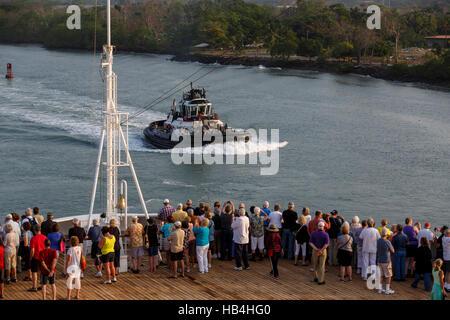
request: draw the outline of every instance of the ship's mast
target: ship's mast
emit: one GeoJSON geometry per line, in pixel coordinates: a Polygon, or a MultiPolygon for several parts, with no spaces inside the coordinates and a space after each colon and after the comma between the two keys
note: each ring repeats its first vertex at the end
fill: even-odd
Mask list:
{"type": "Polygon", "coordinates": [[[113,54],[114,46],[111,45],[111,25],[110,0],[107,0],[107,44],[103,46],[102,66],[104,78],[106,81],[106,107],[102,134],[100,143],[94,180],[91,197],[88,226],[91,225],[100,166],[102,163],[106,168],[106,221],[115,218],[119,222],[117,218],[116,202],[119,198],[118,193],[118,168],[124,166],[130,167],[144,214],[148,217],[147,209],[131,159],[128,148],[128,113],[117,111],[117,77],[112,68],[113,62],[113,54]],[[106,135],[106,163],[101,162],[102,157],[104,140],[106,135]],[[121,153],[126,153],[122,158],[126,159],[121,159],[121,153]],[[125,130],[121,130],[124,123],[125,130]]]}

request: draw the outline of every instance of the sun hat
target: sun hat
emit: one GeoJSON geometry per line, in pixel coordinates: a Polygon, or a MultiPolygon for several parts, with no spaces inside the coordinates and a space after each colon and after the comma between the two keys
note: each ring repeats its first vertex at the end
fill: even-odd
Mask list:
{"type": "Polygon", "coordinates": [[[270,225],[268,230],[271,232],[277,232],[280,230],[273,224],[270,225]]]}

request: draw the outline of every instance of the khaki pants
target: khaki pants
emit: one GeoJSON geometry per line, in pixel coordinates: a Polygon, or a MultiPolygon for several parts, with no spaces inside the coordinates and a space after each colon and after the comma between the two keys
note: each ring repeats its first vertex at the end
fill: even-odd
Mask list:
{"type": "Polygon", "coordinates": [[[318,250],[313,249],[312,258],[312,264],[314,268],[314,279],[317,279],[319,283],[324,282],[325,276],[325,265],[327,254],[327,250],[325,249],[322,254],[323,255],[317,256],[318,250]]]}

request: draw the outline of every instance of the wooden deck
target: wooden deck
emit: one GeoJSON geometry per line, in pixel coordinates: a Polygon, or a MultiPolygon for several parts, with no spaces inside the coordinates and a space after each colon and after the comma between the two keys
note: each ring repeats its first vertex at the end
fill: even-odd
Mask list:
{"type": "MultiPolygon", "coordinates": [[[[308,267],[294,266],[291,260],[282,260],[279,267],[280,279],[276,280],[269,276],[270,265],[268,260],[254,262],[250,262],[251,270],[233,271],[234,262],[213,259],[212,267],[207,274],[200,275],[197,268],[191,268],[191,272],[186,274],[186,278],[170,279],[167,266],[159,266],[156,274],[150,274],[147,270],[147,261],[145,256],[144,265],[139,274],[121,273],[118,278],[118,282],[108,285],[104,285],[105,273],[102,279],[94,278],[95,270],[92,261],[88,257],[88,268],[83,279],[80,298],[84,300],[194,300],[209,300],[213,299],[240,300],[266,299],[271,300],[315,300],[319,299],[334,300],[371,300],[375,299],[392,300],[396,299],[409,300],[428,300],[430,293],[424,291],[422,281],[417,290],[410,287],[412,279],[402,282],[392,282],[392,289],[396,291],[394,295],[379,294],[373,290],[369,290],[359,275],[354,275],[353,283],[339,283],[337,275],[337,267],[329,267],[326,276],[326,284],[321,286],[311,281],[313,276],[308,267]]],[[[4,299],[27,300],[34,300],[41,299],[41,290],[35,293],[26,291],[31,287],[31,283],[20,280],[26,275],[23,273],[18,276],[18,282],[5,285],[5,292],[4,299]]],[[[65,299],[66,291],[66,283],[62,276],[62,257],[60,257],[57,269],[57,299],[65,299]]],[[[47,291],[47,299],[51,298],[51,292],[47,291]]]]}

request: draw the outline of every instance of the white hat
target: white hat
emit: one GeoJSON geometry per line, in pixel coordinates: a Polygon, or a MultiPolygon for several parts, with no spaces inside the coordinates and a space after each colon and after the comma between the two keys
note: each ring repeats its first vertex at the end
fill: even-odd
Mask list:
{"type": "Polygon", "coordinates": [[[181,225],[182,225],[180,221],[177,221],[173,224],[177,227],[181,227],[181,225]]]}
{"type": "Polygon", "coordinates": [[[318,224],[318,227],[324,227],[325,226],[324,222],[320,221],[318,224]]]}
{"type": "Polygon", "coordinates": [[[163,202],[164,204],[169,203],[170,203],[169,199],[165,199],[163,202]]]}

